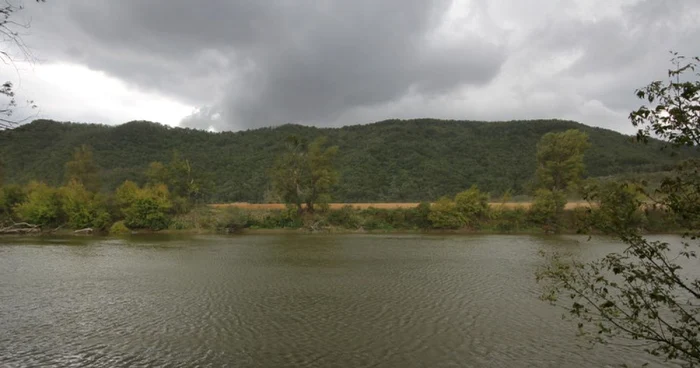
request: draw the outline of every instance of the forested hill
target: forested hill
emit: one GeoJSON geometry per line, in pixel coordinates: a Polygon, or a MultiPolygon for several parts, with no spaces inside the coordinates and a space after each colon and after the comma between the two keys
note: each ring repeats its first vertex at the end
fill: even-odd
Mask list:
{"type": "Polygon", "coordinates": [[[588,176],[603,176],[631,172],[650,172],[668,169],[679,158],[660,151],[659,141],[646,145],[635,143],[633,138],[613,131],[586,126],[572,121],[549,120],[497,122],[421,120],[396,120],[337,128],[320,128],[291,125],[237,132],[213,133],[191,129],[175,128],[148,122],[131,122],[118,126],[66,123],[38,120],[11,130],[0,132],[0,157],[5,164],[6,182],[25,182],[35,178],[56,185],[63,181],[64,163],[69,160],[74,147],[84,144],[93,146],[96,161],[104,171],[102,176],[105,189],[113,189],[126,179],[143,182],[145,169],[151,161],[168,161],[175,149],[200,169],[208,173],[215,184],[211,201],[262,201],[269,186],[268,172],[276,156],[284,149],[284,139],[292,134],[311,138],[323,135],[340,148],[337,164],[342,179],[333,194],[333,200],[346,202],[431,200],[443,195],[451,195],[474,184],[495,194],[511,189],[516,195],[525,192],[535,170],[535,150],[537,142],[544,133],[576,128],[588,132],[592,145],[585,158],[588,176]]]}

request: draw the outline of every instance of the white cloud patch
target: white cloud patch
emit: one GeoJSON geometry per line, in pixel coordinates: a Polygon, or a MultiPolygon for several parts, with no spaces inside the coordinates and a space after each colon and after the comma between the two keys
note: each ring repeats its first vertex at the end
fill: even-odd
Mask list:
{"type": "MultiPolygon", "coordinates": [[[[47,118],[67,121],[116,124],[134,120],[148,120],[175,126],[194,108],[158,94],[146,92],[128,85],[122,80],[109,76],[105,73],[88,69],[84,66],[73,64],[40,64],[30,67],[24,64],[17,90],[18,101],[22,101],[22,97],[32,98],[39,107],[35,110],[21,109],[14,115],[19,118],[26,117],[47,118]]],[[[15,79],[16,75],[4,75],[8,79],[15,79]]]]}

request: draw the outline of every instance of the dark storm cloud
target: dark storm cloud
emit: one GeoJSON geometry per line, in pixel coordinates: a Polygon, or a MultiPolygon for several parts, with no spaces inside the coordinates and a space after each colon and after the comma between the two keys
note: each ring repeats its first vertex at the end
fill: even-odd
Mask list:
{"type": "MultiPolygon", "coordinates": [[[[64,57],[110,73],[142,87],[182,97],[192,104],[217,106],[226,117],[216,124],[230,123],[235,128],[272,125],[290,122],[323,123],[350,108],[386,103],[402,96],[411,89],[426,94],[443,93],[461,85],[487,83],[498,71],[505,57],[503,48],[475,37],[457,46],[445,46],[430,40],[429,35],[439,25],[450,1],[397,0],[323,1],[209,1],[200,3],[189,0],[116,1],[92,0],[48,5],[42,15],[52,14],[36,23],[42,30],[48,27],[63,28],[52,41],[52,48],[64,57]]],[[[201,128],[202,118],[185,121],[201,128]]]]}
{"type": "Polygon", "coordinates": [[[196,128],[235,129],[291,123],[326,125],[361,123],[385,118],[425,116],[474,119],[510,119],[552,117],[576,119],[588,124],[617,128],[629,125],[624,116],[638,104],[632,92],[651,80],[664,77],[670,49],[689,55],[700,55],[700,2],[693,0],[629,0],[618,2],[598,0],[558,1],[454,0],[319,0],[242,1],[141,0],[54,0],[30,8],[33,25],[29,41],[39,59],[77,63],[105,72],[143,90],[154,92],[200,108],[182,123],[196,128]]]}

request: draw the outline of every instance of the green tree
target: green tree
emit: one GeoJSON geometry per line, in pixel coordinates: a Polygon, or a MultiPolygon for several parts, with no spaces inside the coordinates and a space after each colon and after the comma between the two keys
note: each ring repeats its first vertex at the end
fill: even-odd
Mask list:
{"type": "Polygon", "coordinates": [[[115,194],[115,198],[117,205],[123,208],[128,206],[136,200],[140,193],[140,188],[136,183],[127,180],[120,186],[116,189],[115,194]]]}
{"type": "Polygon", "coordinates": [[[61,222],[64,216],[62,211],[61,200],[58,190],[40,182],[30,182],[27,187],[27,199],[23,202],[15,207],[14,212],[23,220],[34,224],[43,226],[48,225],[55,225],[61,222]]]}
{"type": "Polygon", "coordinates": [[[567,203],[566,198],[561,191],[553,191],[548,189],[542,188],[536,191],[532,205],[529,210],[530,219],[535,223],[543,227],[544,231],[549,233],[551,232],[555,233],[559,231],[561,217],[564,211],[566,203],[567,203]]]}
{"type": "Polygon", "coordinates": [[[330,202],[330,190],[338,181],[339,174],[334,167],[334,160],[338,152],[338,146],[326,147],[327,139],[323,137],[319,137],[309,144],[306,140],[291,135],[287,140],[287,150],[276,161],[271,173],[272,182],[275,189],[285,203],[296,208],[299,213],[305,210],[313,214],[317,205],[324,207],[330,202]]]}
{"type": "Polygon", "coordinates": [[[107,211],[99,196],[89,191],[79,182],[73,179],[69,183],[60,189],[62,209],[66,216],[70,228],[79,229],[91,227],[102,230],[107,228],[111,223],[111,216],[107,211]]]}
{"type": "Polygon", "coordinates": [[[171,197],[168,188],[165,184],[148,185],[143,188],[139,188],[135,183],[128,181],[118,188],[116,192],[116,200],[124,217],[124,222],[126,226],[132,229],[140,229],[161,230],[167,228],[170,223],[170,219],[169,214],[172,207],[171,197]]]}
{"type": "Polygon", "coordinates": [[[170,175],[169,175],[167,167],[163,163],[158,161],[150,162],[146,171],[146,175],[148,179],[148,182],[154,184],[163,183],[167,184],[170,179],[170,175]]]}
{"type": "Polygon", "coordinates": [[[593,205],[591,206],[588,227],[608,233],[613,232],[617,229],[641,229],[644,224],[645,219],[644,212],[641,210],[647,205],[643,202],[644,194],[644,188],[634,183],[621,181],[623,182],[614,182],[598,183],[585,188],[584,192],[584,198],[588,199],[593,205]]]}
{"type": "MultiPolygon", "coordinates": [[[[601,230],[618,238],[628,247],[621,253],[612,253],[601,259],[591,262],[583,262],[556,254],[548,256],[551,261],[538,272],[538,279],[545,284],[543,297],[552,302],[567,307],[570,317],[578,322],[579,330],[593,342],[606,343],[627,339],[651,354],[683,362],[686,367],[700,366],[700,280],[697,276],[698,261],[695,250],[698,246],[698,226],[700,218],[700,165],[696,160],[682,163],[675,172],[667,177],[657,191],[644,194],[656,201],[660,209],[674,216],[687,231],[680,245],[648,239],[640,234],[632,218],[635,206],[643,204],[625,188],[619,188],[610,194],[602,195],[601,207],[603,224],[599,224],[601,230]]],[[[646,142],[653,135],[663,138],[675,146],[700,147],[700,75],[694,72],[698,58],[688,61],[676,55],[673,60],[674,68],[669,71],[669,80],[654,82],[636,93],[650,104],[630,113],[631,122],[639,128],[638,138],[646,142]]]]}
{"type": "Polygon", "coordinates": [[[21,186],[17,185],[7,185],[0,188],[0,222],[11,219],[14,213],[14,208],[26,200],[26,194],[24,190],[21,186]]]}
{"type": "Polygon", "coordinates": [[[187,212],[195,205],[205,200],[206,197],[210,191],[210,182],[203,173],[196,169],[189,159],[183,158],[176,150],[167,166],[160,162],[151,162],[146,173],[150,184],[166,184],[175,203],[175,207],[176,212],[181,213],[187,212]]]}
{"type": "Polygon", "coordinates": [[[557,133],[546,133],[537,144],[537,167],[536,171],[537,189],[534,202],[530,212],[533,221],[544,227],[547,232],[557,232],[560,226],[559,222],[561,218],[567,202],[566,197],[571,188],[578,186],[585,168],[584,163],[584,154],[590,145],[587,134],[575,129],[571,129],[566,131],[557,133]]]}
{"type": "Polygon", "coordinates": [[[432,205],[428,217],[428,218],[434,228],[441,229],[459,229],[465,225],[465,220],[458,210],[456,204],[448,197],[442,197],[432,205]]]}
{"type": "Polygon", "coordinates": [[[66,182],[76,181],[84,186],[89,191],[95,193],[99,191],[101,183],[99,173],[99,168],[95,162],[93,156],[93,151],[91,146],[83,144],[79,147],[75,148],[72,160],[65,164],[65,170],[66,182]]]}
{"type": "Polygon", "coordinates": [[[489,194],[480,191],[476,185],[472,185],[468,190],[458,193],[455,197],[455,202],[456,208],[468,226],[475,227],[488,216],[490,207],[489,206],[489,194]]]}
{"type": "Polygon", "coordinates": [[[583,159],[585,152],[590,145],[588,141],[588,135],[580,130],[572,129],[559,133],[547,133],[540,140],[537,145],[537,162],[536,179],[540,188],[545,188],[552,191],[561,191],[566,192],[570,187],[578,185],[580,181],[585,168],[583,159]]]}

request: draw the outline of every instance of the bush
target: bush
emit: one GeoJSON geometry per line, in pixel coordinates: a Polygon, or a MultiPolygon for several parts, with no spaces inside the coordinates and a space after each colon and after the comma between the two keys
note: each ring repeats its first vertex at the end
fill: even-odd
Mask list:
{"type": "Polygon", "coordinates": [[[505,232],[518,232],[527,226],[527,211],[522,207],[509,208],[501,207],[491,212],[491,223],[496,231],[505,232]]]}
{"type": "Polygon", "coordinates": [[[113,224],[109,229],[109,234],[114,235],[118,235],[129,234],[131,231],[127,227],[124,222],[125,221],[118,221],[113,224]]]}
{"type": "Polygon", "coordinates": [[[61,196],[62,209],[66,216],[70,228],[79,229],[91,227],[102,230],[107,228],[111,222],[111,217],[100,197],[88,191],[80,182],[72,180],[65,186],[59,189],[61,196]]]}
{"type": "Polygon", "coordinates": [[[327,220],[330,225],[341,227],[348,229],[356,229],[360,227],[361,221],[357,214],[357,212],[351,205],[347,205],[337,210],[329,210],[327,216],[327,220]]]}
{"type": "Polygon", "coordinates": [[[27,196],[23,188],[18,185],[8,185],[0,188],[0,221],[4,220],[9,219],[13,216],[13,209],[27,199],[27,196]]]}
{"type": "Polygon", "coordinates": [[[475,184],[469,189],[459,193],[455,197],[455,206],[467,225],[473,227],[477,227],[482,221],[486,219],[489,213],[489,197],[488,193],[481,192],[475,184]]]}
{"type": "Polygon", "coordinates": [[[254,228],[274,229],[277,228],[299,228],[303,226],[303,220],[295,208],[290,207],[283,210],[257,211],[252,211],[248,212],[248,223],[249,227],[254,228]]]}
{"type": "Polygon", "coordinates": [[[447,197],[441,197],[436,203],[432,205],[430,213],[428,217],[433,228],[442,229],[457,229],[462,227],[465,223],[454,202],[447,197]]]}
{"type": "Polygon", "coordinates": [[[197,229],[218,230],[218,223],[220,220],[222,210],[215,209],[206,205],[194,206],[189,213],[174,215],[170,220],[169,228],[176,230],[186,230],[197,229]]]}
{"type": "Polygon", "coordinates": [[[534,223],[539,225],[547,232],[558,232],[560,228],[560,218],[566,204],[566,197],[561,191],[553,191],[546,189],[540,189],[536,192],[534,202],[531,207],[529,213],[531,219],[534,223]]]}
{"type": "Polygon", "coordinates": [[[37,182],[32,182],[28,185],[27,194],[27,200],[15,207],[15,212],[22,220],[42,226],[47,225],[54,225],[58,223],[63,219],[64,215],[61,208],[61,203],[60,196],[57,190],[43,183],[37,182]]]}
{"type": "Polygon", "coordinates": [[[431,222],[429,218],[431,207],[430,202],[421,202],[417,207],[408,210],[407,215],[407,219],[415,228],[422,229],[429,229],[431,226],[431,222]]]}
{"type": "Polygon", "coordinates": [[[117,202],[120,204],[126,226],[133,229],[141,229],[160,230],[168,228],[170,221],[169,213],[172,207],[172,204],[167,186],[162,184],[140,188],[131,182],[127,181],[117,189],[117,202]]]}
{"type": "Polygon", "coordinates": [[[228,233],[234,233],[242,231],[245,228],[249,226],[249,217],[247,213],[243,210],[239,208],[235,207],[226,207],[220,214],[218,219],[216,223],[216,230],[228,233]]]}
{"type": "Polygon", "coordinates": [[[641,228],[645,219],[641,209],[642,202],[639,196],[638,188],[634,185],[626,183],[611,182],[598,186],[594,186],[593,193],[588,195],[598,201],[598,208],[593,211],[593,217],[594,225],[601,231],[608,232],[612,229],[622,228],[631,229],[637,229],[641,228]]]}

